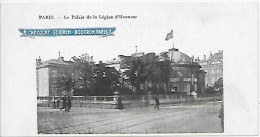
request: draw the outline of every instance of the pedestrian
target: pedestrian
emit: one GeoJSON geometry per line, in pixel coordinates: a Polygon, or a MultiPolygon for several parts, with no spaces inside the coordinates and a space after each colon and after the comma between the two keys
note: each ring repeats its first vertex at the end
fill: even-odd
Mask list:
{"type": "Polygon", "coordinates": [[[223,133],[224,131],[224,107],[222,103],[221,105],[220,112],[219,113],[219,117],[221,120],[221,126],[223,133]]]}
{"type": "Polygon", "coordinates": [[[63,105],[61,109],[60,107],[60,111],[63,109],[65,109],[66,112],[67,102],[66,104],[67,99],[65,94],[63,98],[62,97],[63,103],[62,102],[63,105]]]}
{"type": "Polygon", "coordinates": [[[197,98],[197,92],[196,91],[192,91],[191,94],[193,98],[191,99],[194,99],[196,102],[197,98]]]}
{"type": "Polygon", "coordinates": [[[159,110],[159,104],[160,106],[159,99],[156,95],[155,97],[155,102],[156,104],[154,108],[157,108],[155,109],[159,110]]]}
{"type": "Polygon", "coordinates": [[[69,111],[71,107],[71,100],[70,96],[68,96],[67,101],[67,111],[69,111]]]}
{"type": "Polygon", "coordinates": [[[123,107],[122,98],[119,94],[118,99],[118,109],[123,110],[123,107]]]}
{"type": "Polygon", "coordinates": [[[56,104],[55,97],[53,99],[53,104],[54,102],[53,108],[56,108],[56,104]]]}
{"type": "Polygon", "coordinates": [[[58,97],[57,102],[57,106],[55,107],[59,108],[60,101],[58,97]]]}

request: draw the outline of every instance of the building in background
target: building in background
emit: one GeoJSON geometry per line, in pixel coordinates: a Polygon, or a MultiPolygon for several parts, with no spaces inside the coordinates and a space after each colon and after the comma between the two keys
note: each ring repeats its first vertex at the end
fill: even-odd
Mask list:
{"type": "Polygon", "coordinates": [[[120,63],[121,59],[119,58],[115,58],[112,60],[108,60],[103,63],[105,63],[107,67],[113,67],[118,71],[120,71],[120,63]]]}
{"type": "Polygon", "coordinates": [[[201,66],[201,70],[204,70],[206,72],[205,77],[205,82],[206,86],[213,86],[216,81],[218,81],[219,78],[223,78],[223,50],[219,50],[218,52],[213,55],[210,51],[210,54],[208,58],[207,58],[205,54],[203,60],[198,59],[200,58],[195,59],[195,62],[199,63],[201,66]]]}
{"type": "Polygon", "coordinates": [[[144,55],[144,52],[136,52],[130,55],[133,57],[140,57],[144,55]]]}
{"type": "MultiPolygon", "coordinates": [[[[120,87],[123,88],[127,88],[134,93],[143,94],[150,92],[154,94],[165,93],[181,93],[190,94],[194,91],[200,94],[204,94],[205,90],[205,71],[208,72],[208,69],[201,69],[201,65],[199,64],[199,60],[194,60],[184,53],[180,52],[178,48],[172,48],[167,51],[169,52],[164,52],[165,60],[161,60],[159,55],[152,53],[136,52],[130,56],[119,55],[117,59],[103,62],[101,60],[98,64],[94,64],[92,56],[84,55],[77,57],[73,56],[71,61],[66,61],[59,55],[58,59],[51,59],[43,62],[40,58],[36,59],[37,95],[40,96],[61,96],[65,94],[70,95],[108,95],[113,94],[113,90],[120,87]]],[[[210,58],[211,66],[215,66],[218,61],[218,55],[216,54],[210,58]]]]}
{"type": "MultiPolygon", "coordinates": [[[[66,88],[67,87],[61,86],[64,85],[68,85],[66,84],[67,80],[67,77],[71,75],[70,68],[70,64],[74,63],[70,61],[64,61],[64,58],[59,55],[58,59],[51,59],[43,62],[40,58],[38,59],[36,59],[36,68],[37,88],[37,96],[59,96],[63,95],[66,88]]],[[[70,94],[69,90],[68,93],[65,94],[70,94]]]]}

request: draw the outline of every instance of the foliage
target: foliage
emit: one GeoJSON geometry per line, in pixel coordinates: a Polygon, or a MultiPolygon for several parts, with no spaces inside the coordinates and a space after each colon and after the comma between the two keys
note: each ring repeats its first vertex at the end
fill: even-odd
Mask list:
{"type": "Polygon", "coordinates": [[[56,82],[56,86],[58,87],[56,87],[60,93],[64,91],[70,91],[72,87],[71,81],[72,81],[70,76],[65,74],[64,74],[60,76],[55,78],[56,79],[52,80],[56,82]]]}
{"type": "Polygon", "coordinates": [[[222,93],[223,91],[223,77],[219,78],[214,84],[214,89],[218,92],[222,93]]]}
{"type": "Polygon", "coordinates": [[[90,57],[86,54],[81,55],[83,56],[76,57],[72,57],[72,60],[73,62],[71,66],[72,76],[72,86],[74,91],[74,95],[78,95],[82,96],[87,95],[91,92],[93,91],[93,87],[95,83],[94,75],[93,74],[94,64],[90,57]]]}
{"type": "Polygon", "coordinates": [[[219,78],[214,84],[214,88],[217,89],[223,87],[223,77],[219,78]]]}
{"type": "MultiPolygon", "coordinates": [[[[74,95],[82,96],[91,95],[113,95],[115,90],[119,91],[122,94],[134,94],[133,90],[128,87],[120,86],[120,80],[119,82],[120,74],[116,69],[112,67],[106,67],[106,64],[101,62],[95,66],[91,56],[90,58],[87,53],[81,56],[77,57],[73,56],[70,68],[71,73],[71,77],[69,76],[60,81],[62,85],[67,85],[67,87],[62,87],[65,89],[74,89],[74,95]]],[[[165,83],[167,88],[170,74],[170,63],[167,52],[163,52],[156,56],[154,53],[149,53],[140,57],[126,57],[122,60],[120,64],[125,70],[121,76],[123,80],[121,82],[125,80],[129,82],[136,90],[135,94],[147,94],[147,91],[151,91],[153,94],[157,94],[157,92],[162,92],[164,91],[163,87],[160,87],[160,83],[165,83]]]]}
{"type": "Polygon", "coordinates": [[[215,94],[216,92],[213,87],[209,86],[210,87],[206,87],[205,92],[206,90],[206,94],[215,94]]]}
{"type": "Polygon", "coordinates": [[[143,94],[148,90],[154,93],[158,92],[159,90],[162,91],[162,88],[157,88],[160,82],[161,83],[162,82],[168,85],[168,83],[170,72],[170,63],[168,59],[168,55],[166,53],[162,53],[158,56],[157,56],[153,53],[149,53],[145,55],[140,57],[132,57],[132,59],[128,59],[129,63],[125,66],[129,66],[129,70],[126,74],[128,75],[131,85],[135,87],[137,91],[137,94],[143,94]],[[147,86],[146,83],[151,83],[152,86],[145,89],[141,89],[140,86],[141,85],[147,86]],[[158,60],[160,59],[161,61],[158,60]]]}
{"type": "Polygon", "coordinates": [[[169,61],[169,59],[168,52],[161,52],[159,55],[159,60],[162,61],[169,61]]]}
{"type": "Polygon", "coordinates": [[[116,88],[119,84],[119,74],[117,70],[115,68],[111,67],[106,67],[105,64],[101,63],[97,65],[96,66],[94,72],[95,78],[96,84],[95,82],[94,89],[94,93],[93,91],[92,95],[113,95],[116,88]]]}

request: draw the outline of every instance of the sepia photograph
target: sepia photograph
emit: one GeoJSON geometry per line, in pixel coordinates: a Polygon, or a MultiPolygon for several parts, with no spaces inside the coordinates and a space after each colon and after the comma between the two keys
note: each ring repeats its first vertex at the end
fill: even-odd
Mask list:
{"type": "MultiPolygon", "coordinates": [[[[94,62],[92,55],[84,54],[78,57],[72,57],[71,60],[65,60],[59,52],[58,58],[42,61],[40,57],[36,60],[37,90],[37,110],[38,134],[121,134],[177,133],[220,133],[224,131],[223,84],[223,50],[220,50],[216,53],[211,53],[202,59],[191,57],[184,53],[180,52],[177,48],[173,47],[166,51],[156,55],[155,53],[146,53],[139,51],[136,45],[136,51],[130,55],[120,55],[112,60],[94,62]]],[[[167,34],[166,40],[172,39],[173,31],[167,34]]]]}

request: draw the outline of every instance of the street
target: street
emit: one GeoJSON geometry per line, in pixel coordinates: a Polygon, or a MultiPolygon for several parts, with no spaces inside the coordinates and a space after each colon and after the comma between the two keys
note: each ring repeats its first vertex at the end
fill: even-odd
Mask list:
{"type": "Polygon", "coordinates": [[[123,110],[111,109],[78,108],[73,108],[68,112],[63,110],[61,111],[58,109],[38,108],[38,133],[41,134],[139,134],[162,133],[219,133],[222,131],[221,126],[221,121],[218,116],[221,102],[206,102],[189,105],[184,104],[172,105],[160,105],[160,110],[155,110],[153,106],[138,108],[127,109],[123,110]]]}

